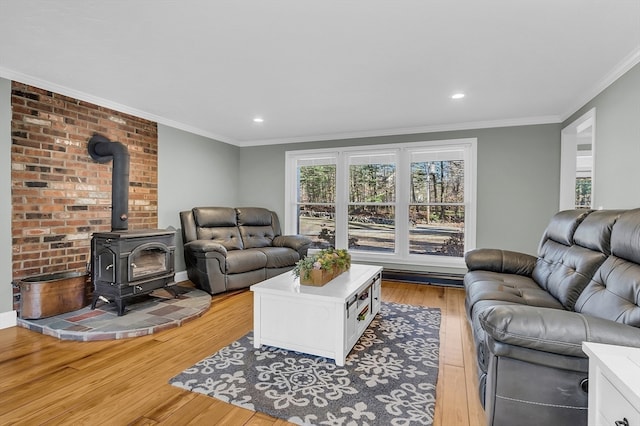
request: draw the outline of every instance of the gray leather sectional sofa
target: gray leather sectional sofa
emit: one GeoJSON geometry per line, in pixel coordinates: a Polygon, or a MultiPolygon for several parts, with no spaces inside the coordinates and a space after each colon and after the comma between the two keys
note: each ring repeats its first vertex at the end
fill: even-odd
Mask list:
{"type": "Polygon", "coordinates": [[[311,243],[309,238],[298,235],[282,236],[277,214],[264,208],[250,207],[235,208],[223,207],[198,207],[180,213],[185,260],[188,278],[199,288],[213,294],[244,288],[292,269],[297,261],[305,256],[311,243]]]}
{"type": "Polygon", "coordinates": [[[485,409],[488,425],[586,425],[588,398],[588,360],[581,347],[583,341],[640,347],[640,209],[622,211],[600,210],[596,211],[578,210],[558,212],[551,220],[541,240],[537,256],[495,249],[479,249],[468,252],[466,256],[468,271],[464,278],[467,315],[472,325],[477,353],[480,397],[485,409]]]}

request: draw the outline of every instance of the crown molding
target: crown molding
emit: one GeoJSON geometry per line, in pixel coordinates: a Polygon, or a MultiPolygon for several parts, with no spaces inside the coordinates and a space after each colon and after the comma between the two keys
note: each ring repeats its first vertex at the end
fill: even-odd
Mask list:
{"type": "Polygon", "coordinates": [[[568,109],[565,113],[560,116],[562,123],[592,100],[613,83],[637,64],[640,63],[640,45],[633,50],[615,67],[607,74],[594,86],[575,102],[572,107],[568,109]]]}
{"type": "Polygon", "coordinates": [[[153,114],[115,102],[64,86],[26,74],[17,72],[0,66],[0,77],[26,84],[36,87],[97,105],[148,120],[152,121],[181,130],[226,143],[236,145],[236,141],[230,138],[220,135],[204,131],[198,128],[153,114]]]}
{"type": "Polygon", "coordinates": [[[242,141],[208,131],[134,108],[45,80],[0,66],[0,77],[32,85],[37,87],[98,105],[159,123],[171,127],[218,141],[240,147],[262,146],[269,145],[313,142],[346,139],[366,138],[412,134],[505,127],[558,123],[563,122],[633,67],[640,62],[640,45],[623,59],[613,70],[603,77],[601,81],[583,96],[578,99],[564,114],[535,117],[527,117],[503,120],[484,121],[404,128],[395,128],[364,131],[350,132],[281,138],[249,140],[242,141]]]}
{"type": "Polygon", "coordinates": [[[508,127],[545,124],[560,123],[560,117],[556,116],[542,116],[538,117],[530,117],[502,120],[470,122],[442,125],[402,128],[383,129],[370,131],[352,132],[285,138],[243,141],[237,141],[236,145],[242,147],[297,143],[313,142],[346,139],[367,138],[413,134],[468,130],[477,129],[508,127]]]}

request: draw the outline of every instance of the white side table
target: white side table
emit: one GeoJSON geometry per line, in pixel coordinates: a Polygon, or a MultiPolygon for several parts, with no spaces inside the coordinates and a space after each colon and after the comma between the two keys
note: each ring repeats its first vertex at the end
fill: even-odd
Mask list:
{"type": "Polygon", "coordinates": [[[589,387],[588,420],[589,426],[640,426],[640,348],[636,348],[601,344],[589,342],[583,342],[582,349],[589,357],[589,387]]]}

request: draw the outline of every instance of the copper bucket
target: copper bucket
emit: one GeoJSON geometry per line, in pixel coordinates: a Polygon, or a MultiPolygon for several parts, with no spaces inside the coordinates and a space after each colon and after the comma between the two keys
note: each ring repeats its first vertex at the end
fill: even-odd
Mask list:
{"type": "Polygon", "coordinates": [[[18,281],[17,285],[20,289],[20,299],[21,303],[20,318],[27,319],[38,319],[78,310],[87,305],[86,300],[86,287],[88,274],[84,272],[63,272],[29,277],[18,281]]]}

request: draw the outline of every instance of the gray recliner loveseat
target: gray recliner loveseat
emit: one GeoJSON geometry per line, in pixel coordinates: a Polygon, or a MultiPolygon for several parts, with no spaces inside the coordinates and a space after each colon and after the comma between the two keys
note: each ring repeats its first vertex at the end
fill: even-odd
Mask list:
{"type": "Polygon", "coordinates": [[[472,326],[477,353],[480,393],[489,425],[586,425],[588,398],[588,359],[581,349],[583,341],[627,346],[640,347],[640,209],[622,211],[602,210],[576,210],[559,212],[551,220],[540,242],[537,257],[505,250],[479,249],[468,252],[466,256],[468,271],[464,280],[466,295],[466,311],[472,326]]]}
{"type": "Polygon", "coordinates": [[[244,288],[292,269],[297,261],[305,256],[311,243],[309,238],[298,235],[282,236],[277,214],[264,208],[248,207],[237,208],[221,207],[196,207],[191,210],[180,212],[185,261],[189,280],[199,288],[213,294],[244,288]]]}

